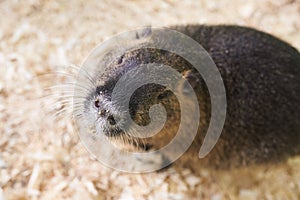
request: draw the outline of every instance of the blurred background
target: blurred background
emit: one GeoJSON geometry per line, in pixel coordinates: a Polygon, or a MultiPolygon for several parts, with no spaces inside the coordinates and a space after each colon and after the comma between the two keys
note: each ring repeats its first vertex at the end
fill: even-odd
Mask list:
{"type": "Polygon", "coordinates": [[[47,98],[40,98],[48,95],[44,87],[66,82],[63,78],[59,79],[48,75],[71,64],[79,65],[94,47],[115,34],[138,27],[150,25],[156,27],[180,24],[233,24],[250,26],[273,34],[300,49],[300,0],[251,0],[247,1],[237,0],[160,0],[146,1],[128,0],[120,1],[76,0],[72,1],[62,0],[57,1],[43,0],[0,0],[0,194],[0,200],[13,199],[159,199],[209,199],[213,200],[232,199],[300,199],[300,159],[296,157],[278,165],[214,173],[203,169],[200,176],[195,176],[187,168],[179,172],[171,167],[159,173],[133,175],[119,172],[108,168],[93,159],[80,142],[73,126],[71,117],[62,116],[54,117],[50,113],[57,104],[49,104],[47,98]]]}

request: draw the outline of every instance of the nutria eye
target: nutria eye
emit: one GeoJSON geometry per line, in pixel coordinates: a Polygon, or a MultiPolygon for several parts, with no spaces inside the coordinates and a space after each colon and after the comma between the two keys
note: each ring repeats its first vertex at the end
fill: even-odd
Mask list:
{"type": "Polygon", "coordinates": [[[96,99],[94,103],[95,107],[99,108],[100,106],[100,104],[99,99],[96,99]]]}

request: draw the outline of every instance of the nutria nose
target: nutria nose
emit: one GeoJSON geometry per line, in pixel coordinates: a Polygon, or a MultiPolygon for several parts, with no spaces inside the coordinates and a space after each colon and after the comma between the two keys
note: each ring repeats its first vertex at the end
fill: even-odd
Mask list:
{"type": "Polygon", "coordinates": [[[110,125],[115,125],[116,123],[115,119],[114,119],[113,115],[109,115],[107,119],[110,125]]]}

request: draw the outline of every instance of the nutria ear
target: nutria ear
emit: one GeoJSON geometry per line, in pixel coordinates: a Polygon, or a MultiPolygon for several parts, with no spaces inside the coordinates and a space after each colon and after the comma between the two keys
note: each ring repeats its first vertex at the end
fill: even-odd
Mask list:
{"type": "Polygon", "coordinates": [[[152,31],[150,24],[149,26],[146,26],[141,29],[136,31],[136,39],[140,39],[145,38],[151,35],[152,31]]]}

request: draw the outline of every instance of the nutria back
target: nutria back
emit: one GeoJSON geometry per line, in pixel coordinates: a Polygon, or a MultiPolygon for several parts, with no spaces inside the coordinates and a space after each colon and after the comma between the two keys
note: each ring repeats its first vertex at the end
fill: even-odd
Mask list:
{"type": "Polygon", "coordinates": [[[269,161],[278,161],[288,155],[292,155],[299,153],[300,141],[300,55],[298,51],[290,45],[283,41],[268,34],[249,28],[234,26],[182,26],[173,28],[191,37],[201,44],[207,51],[212,58],[219,70],[223,79],[226,90],[227,102],[227,114],[224,128],[219,143],[210,155],[211,162],[229,166],[236,166],[241,164],[258,163],[269,161]]]}

